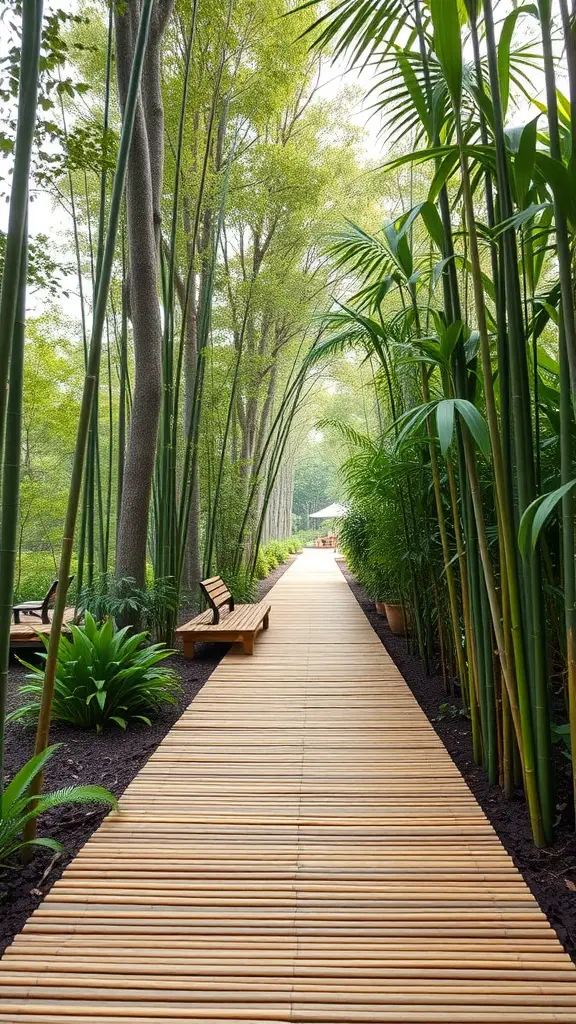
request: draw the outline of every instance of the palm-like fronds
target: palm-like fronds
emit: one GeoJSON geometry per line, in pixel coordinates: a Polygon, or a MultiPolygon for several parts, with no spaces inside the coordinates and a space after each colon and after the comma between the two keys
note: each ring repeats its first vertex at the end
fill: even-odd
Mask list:
{"type": "MultiPolygon", "coordinates": [[[[403,0],[339,0],[334,6],[310,25],[304,34],[313,36],[313,46],[317,48],[330,48],[335,60],[347,53],[351,64],[367,64],[376,53],[384,51],[395,43],[401,35],[413,39],[416,29],[414,14],[414,5],[403,0]]],[[[316,7],[321,0],[309,0],[295,9],[300,10],[316,7]]]]}
{"type": "Polygon", "coordinates": [[[42,846],[55,851],[62,851],[61,844],[50,838],[45,837],[23,840],[22,834],[26,827],[47,810],[70,803],[86,804],[91,803],[100,803],[114,808],[118,805],[115,796],[103,787],[95,785],[72,786],[37,797],[30,792],[31,785],[58,748],[58,745],[53,745],[30,759],[13,778],[4,791],[0,805],[0,868],[5,868],[17,853],[29,846],[42,846]]]}
{"type": "MultiPolygon", "coordinates": [[[[58,653],[52,718],[100,731],[111,722],[125,729],[132,720],[150,724],[149,716],[165,704],[174,704],[181,689],[177,674],[169,669],[156,667],[173,653],[162,644],[145,646],[146,633],[130,635],[130,626],[116,631],[111,617],[99,626],[87,611],[84,627],[70,625],[71,639],[61,636],[58,653]]],[[[11,720],[35,720],[39,714],[44,675],[42,668],[22,661],[29,670],[28,681],[19,691],[25,698],[35,698],[10,714],[11,720]]]]}

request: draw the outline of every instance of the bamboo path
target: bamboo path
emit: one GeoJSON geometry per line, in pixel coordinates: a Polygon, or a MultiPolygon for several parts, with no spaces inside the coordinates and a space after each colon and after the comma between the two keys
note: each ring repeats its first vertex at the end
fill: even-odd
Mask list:
{"type": "Polygon", "coordinates": [[[0,1021],[72,1024],[183,1021],[337,1024],[341,1022],[394,1022],[400,1024],[576,1021],[576,973],[556,936],[356,602],[329,551],[305,551],[273,588],[270,630],[258,639],[253,658],[231,651],[125,793],[119,814],[109,815],[28,922],[2,961],[0,1021]]]}

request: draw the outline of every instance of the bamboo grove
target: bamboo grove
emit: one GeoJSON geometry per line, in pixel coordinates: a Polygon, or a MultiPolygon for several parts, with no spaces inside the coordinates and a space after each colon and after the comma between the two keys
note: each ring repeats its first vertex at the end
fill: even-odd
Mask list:
{"type": "Polygon", "coordinates": [[[447,690],[456,679],[471,724],[475,759],[510,798],[522,786],[536,844],[551,841],[558,803],[558,777],[576,744],[576,688],[574,527],[576,352],[573,257],[576,82],[574,13],[563,0],[554,9],[548,0],[524,7],[491,0],[342,1],[316,20],[312,36],[315,47],[330,46],[370,72],[372,100],[380,112],[389,148],[381,178],[400,181],[400,198],[388,205],[383,225],[376,232],[352,221],[329,242],[333,267],[348,276],[348,295],[324,317],[322,337],[309,358],[311,366],[347,349],[359,349],[374,365],[379,427],[370,437],[337,423],[351,450],[344,469],[352,509],[341,529],[350,564],[377,600],[401,600],[410,624],[411,642],[429,666],[439,646],[447,690]]]}
{"type": "Polygon", "coordinates": [[[291,534],[294,466],[324,379],[320,432],[342,436],[347,455],[342,469],[351,509],[339,528],[349,565],[376,600],[401,602],[409,628],[409,643],[431,670],[439,657],[447,693],[460,695],[472,732],[475,759],[510,798],[523,789],[536,844],[551,842],[562,796],[576,743],[576,558],[574,533],[576,464],[576,313],[574,279],[576,112],[576,30],[569,0],[518,5],[512,0],[313,0],[300,6],[281,0],[128,0],[127,4],[44,11],[39,0],[1,7],[11,37],[0,71],[0,99],[6,112],[0,142],[13,173],[1,179],[10,211],[3,242],[0,311],[0,691],[4,702],[12,605],[25,555],[50,550],[60,569],[36,744],[39,759],[48,743],[58,645],[71,576],[74,599],[123,608],[118,617],[135,625],[144,602],[153,603],[160,637],[169,643],[180,607],[193,607],[199,578],[217,570],[240,599],[252,597],[265,543],[291,534]],[[326,99],[331,60],[359,69],[381,127],[382,160],[366,166],[348,92],[326,99]],[[335,362],[342,381],[355,376],[371,416],[330,416],[335,362]],[[48,196],[66,231],[63,248],[29,229],[35,192],[48,196]],[[62,437],[51,469],[34,463],[34,436],[56,437],[55,420],[62,437]],[[38,287],[50,306],[43,316],[31,317],[26,302],[38,287]]]}
{"type": "MultiPolygon", "coordinates": [[[[0,381],[1,522],[0,527],[0,722],[4,714],[14,593],[22,595],[22,563],[58,564],[58,586],[39,713],[32,794],[39,792],[50,727],[60,635],[67,604],[96,609],[133,628],[151,611],[158,639],[170,644],[180,608],[198,610],[198,580],[218,571],[239,600],[253,600],[258,579],[277,563],[262,548],[291,537],[296,427],[306,432],[306,406],[322,371],[307,369],[306,356],[320,332],[314,318],[329,301],[331,269],[321,252],[321,239],[336,226],[345,197],[358,213],[370,210],[370,186],[361,182],[361,134],[350,117],[351,98],[326,99],[320,94],[321,56],[310,52],[305,34],[314,16],[292,11],[288,45],[276,29],[291,7],[283,1],[129,0],[128,4],[44,9],[40,0],[1,5],[2,26],[9,38],[0,63],[1,148],[10,170],[0,178],[9,210],[7,230],[1,234],[0,381]],[[34,196],[47,197],[60,233],[53,239],[32,230],[34,196]],[[51,464],[35,455],[40,433],[48,447],[58,445],[51,464]],[[28,308],[35,293],[48,307],[37,317],[28,308]]],[[[33,597],[44,591],[54,569],[32,572],[33,597]]]]}

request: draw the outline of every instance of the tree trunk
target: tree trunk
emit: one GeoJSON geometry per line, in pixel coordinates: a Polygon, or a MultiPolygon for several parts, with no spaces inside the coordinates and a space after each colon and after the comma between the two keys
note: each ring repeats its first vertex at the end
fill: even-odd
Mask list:
{"type": "MultiPolygon", "coordinates": [[[[148,523],[161,403],[161,345],[162,329],[158,291],[158,248],[160,233],[160,203],[164,154],[164,124],[161,90],[161,40],[171,11],[173,0],[156,0],[138,104],[128,166],[126,200],[129,259],[129,297],[133,334],[135,368],[131,420],[125,461],[122,500],[119,516],[116,567],[117,577],[133,577],[141,587],[145,581],[148,523]]],[[[140,0],[128,0],[115,15],[117,76],[120,107],[124,109],[140,11],[140,0]]]]}

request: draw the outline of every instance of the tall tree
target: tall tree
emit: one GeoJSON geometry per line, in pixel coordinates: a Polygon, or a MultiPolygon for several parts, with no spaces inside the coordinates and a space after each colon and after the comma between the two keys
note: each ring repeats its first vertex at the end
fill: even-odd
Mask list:
{"type": "MultiPolygon", "coordinates": [[[[162,326],[158,292],[158,277],[162,187],[164,163],[164,116],[161,73],[162,41],[173,6],[173,0],[155,0],[148,46],[137,105],[133,137],[128,166],[126,198],[129,275],[128,284],[130,316],[133,328],[134,374],[131,420],[125,460],[122,494],[117,537],[116,572],[119,577],[131,577],[140,585],[144,585],[149,516],[162,392],[161,348],[162,326]]],[[[141,10],[141,0],[128,0],[115,14],[116,60],[119,101],[123,112],[125,107],[130,71],[141,10]]]]}

